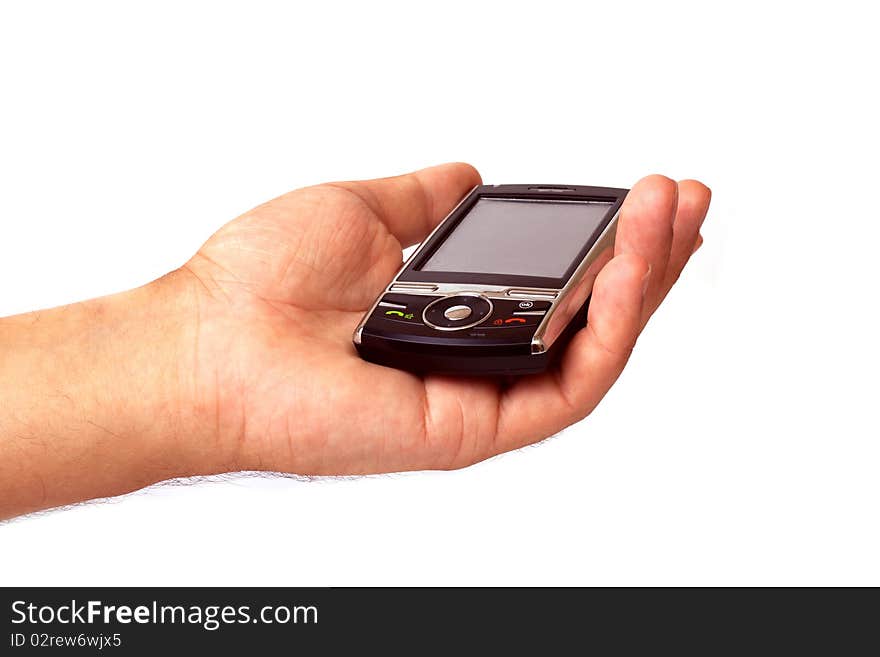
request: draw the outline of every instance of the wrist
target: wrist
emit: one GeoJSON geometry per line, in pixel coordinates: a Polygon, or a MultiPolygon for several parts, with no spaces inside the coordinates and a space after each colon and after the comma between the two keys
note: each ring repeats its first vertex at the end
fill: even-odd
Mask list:
{"type": "Polygon", "coordinates": [[[99,318],[93,337],[104,341],[97,360],[102,370],[86,374],[94,384],[95,413],[111,424],[115,424],[121,435],[129,435],[135,465],[144,479],[155,481],[202,472],[206,466],[198,457],[201,445],[211,441],[209,426],[201,421],[194,402],[194,350],[197,342],[198,314],[194,305],[195,292],[176,271],[149,284],[124,293],[87,302],[96,306],[99,318]]]}
{"type": "Polygon", "coordinates": [[[220,384],[221,362],[230,345],[217,344],[217,335],[228,335],[217,329],[217,320],[223,315],[213,296],[206,292],[204,283],[183,267],[145,286],[105,300],[109,304],[118,303],[117,317],[107,356],[115,364],[112,369],[118,378],[106,380],[125,396],[105,392],[110,398],[109,407],[115,407],[142,439],[138,443],[144,475],[155,481],[175,477],[214,473],[239,469],[238,422],[232,420],[234,404],[224,397],[220,384]]]}
{"type": "Polygon", "coordinates": [[[0,397],[5,401],[0,426],[0,517],[97,497],[119,494],[171,477],[213,471],[212,431],[194,402],[194,346],[199,326],[191,304],[193,292],[183,276],[172,274],[139,289],[73,305],[0,320],[0,397]]]}

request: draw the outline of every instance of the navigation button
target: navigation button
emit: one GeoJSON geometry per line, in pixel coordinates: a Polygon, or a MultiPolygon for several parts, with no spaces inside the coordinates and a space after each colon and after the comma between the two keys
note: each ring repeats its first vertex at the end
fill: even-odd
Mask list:
{"type": "Polygon", "coordinates": [[[428,305],[423,312],[423,319],[426,324],[436,329],[443,330],[452,330],[469,328],[477,325],[491,315],[493,306],[489,299],[478,294],[461,294],[438,299],[428,305]]]}
{"type": "Polygon", "coordinates": [[[473,311],[469,306],[463,305],[456,305],[448,308],[443,313],[445,318],[451,320],[455,320],[457,321],[466,319],[471,316],[473,311]]]}

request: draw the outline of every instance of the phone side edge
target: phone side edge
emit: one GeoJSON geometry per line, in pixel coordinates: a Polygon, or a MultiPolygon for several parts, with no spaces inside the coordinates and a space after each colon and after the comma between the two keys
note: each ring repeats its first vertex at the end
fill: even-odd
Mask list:
{"type": "Polygon", "coordinates": [[[560,291],[558,301],[554,303],[537,328],[531,342],[531,355],[539,355],[545,353],[555,343],[555,338],[547,342],[545,336],[548,326],[552,320],[555,312],[561,306],[561,302],[581,281],[589,268],[607,248],[612,247],[614,243],[621,208],[619,208],[573,274],[560,291]]]}

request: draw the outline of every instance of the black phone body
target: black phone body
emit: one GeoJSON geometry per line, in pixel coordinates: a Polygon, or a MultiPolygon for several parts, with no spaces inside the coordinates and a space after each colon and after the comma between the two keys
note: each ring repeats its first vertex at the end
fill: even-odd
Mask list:
{"type": "Polygon", "coordinates": [[[612,255],[617,220],[627,189],[553,185],[485,185],[475,187],[418,247],[370,308],[356,329],[352,341],[364,360],[413,372],[467,375],[514,375],[540,373],[553,365],[577,330],[585,325],[590,294],[596,273],[612,255]]]}

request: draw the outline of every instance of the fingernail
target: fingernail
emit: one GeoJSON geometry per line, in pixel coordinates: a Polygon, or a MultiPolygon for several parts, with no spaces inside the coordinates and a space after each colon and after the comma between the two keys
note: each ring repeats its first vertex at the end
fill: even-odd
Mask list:
{"type": "Polygon", "coordinates": [[[653,265],[649,264],[648,268],[642,279],[642,297],[644,297],[646,293],[648,285],[650,281],[650,277],[652,270],[652,266],[653,265]]]}

